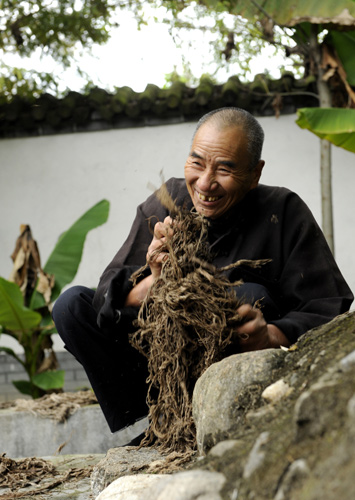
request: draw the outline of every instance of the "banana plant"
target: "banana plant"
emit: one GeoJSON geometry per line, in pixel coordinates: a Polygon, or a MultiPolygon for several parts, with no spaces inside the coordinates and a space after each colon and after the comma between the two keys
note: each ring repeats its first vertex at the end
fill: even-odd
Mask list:
{"type": "Polygon", "coordinates": [[[339,147],[355,153],[355,109],[339,108],[302,108],[297,110],[298,118],[296,122],[301,128],[311,131],[321,139],[324,139],[339,147]]]}
{"type": "Polygon", "coordinates": [[[56,369],[58,365],[52,346],[51,335],[55,330],[51,315],[52,304],[59,295],[64,286],[71,283],[77,272],[81,259],[86,237],[89,231],[101,225],[107,221],[109,210],[109,204],[108,200],[102,200],[86,212],[66,231],[59,238],[57,243],[42,270],[40,266],[39,255],[36,242],[29,237],[29,226],[23,226],[26,233],[27,252],[16,251],[17,259],[22,262],[16,267],[22,271],[22,279],[21,284],[0,277],[0,334],[8,335],[17,341],[24,350],[24,359],[8,347],[0,347],[0,351],[7,353],[17,360],[23,367],[28,376],[28,380],[13,381],[14,385],[20,392],[37,398],[49,391],[62,389],[64,382],[64,371],[56,369]],[[24,277],[23,262],[30,252],[29,247],[34,252],[30,257],[35,264],[31,273],[24,277]],[[31,277],[35,274],[31,287],[31,277]],[[46,283],[45,288],[42,281],[46,283]]]}

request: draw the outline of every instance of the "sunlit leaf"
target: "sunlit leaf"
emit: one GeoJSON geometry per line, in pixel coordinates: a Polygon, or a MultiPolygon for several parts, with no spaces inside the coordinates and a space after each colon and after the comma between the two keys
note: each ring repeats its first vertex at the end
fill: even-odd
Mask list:
{"type": "Polygon", "coordinates": [[[43,390],[48,391],[46,390],[61,389],[64,385],[65,374],[64,370],[60,370],[56,371],[48,371],[34,375],[32,379],[33,384],[43,390]]]}
{"type": "Polygon", "coordinates": [[[9,329],[9,330],[22,331],[22,332],[35,327],[41,322],[41,315],[27,308],[23,304],[23,296],[17,284],[8,281],[3,278],[0,278],[0,324],[9,329]]]}
{"type": "Polygon", "coordinates": [[[297,111],[298,117],[296,123],[302,128],[309,130],[322,139],[326,139],[333,144],[352,152],[355,152],[355,109],[331,108],[302,108],[297,111]]]}
{"type": "Polygon", "coordinates": [[[332,42],[342,63],[344,68],[346,72],[346,77],[349,84],[355,86],[355,66],[354,62],[355,46],[355,31],[346,31],[342,32],[338,31],[331,31],[331,36],[332,42]]]}
{"type": "Polygon", "coordinates": [[[63,287],[71,282],[74,278],[81,260],[85,240],[89,231],[101,225],[107,221],[109,212],[109,202],[106,200],[102,200],[90,209],[81,217],[65,232],[60,237],[54,249],[44,267],[44,271],[55,276],[55,285],[52,292],[52,301],[58,296],[63,287]]]}
{"type": "MultiPolygon", "coordinates": [[[[263,15],[268,16],[280,25],[287,26],[294,26],[302,22],[309,22],[315,24],[324,24],[331,23],[336,25],[355,26],[355,3],[350,3],[349,0],[339,0],[335,3],[334,0],[299,0],[295,2],[294,0],[266,0],[262,1],[238,0],[232,0],[224,4],[230,13],[238,14],[250,20],[252,20],[263,15]]],[[[214,8],[221,2],[218,0],[201,0],[204,4],[214,8]]]]}

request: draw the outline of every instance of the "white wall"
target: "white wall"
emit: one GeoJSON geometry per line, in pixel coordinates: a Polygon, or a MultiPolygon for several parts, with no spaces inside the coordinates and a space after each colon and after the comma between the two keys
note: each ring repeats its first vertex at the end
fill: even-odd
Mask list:
{"type": "MultiPolygon", "coordinates": [[[[189,150],[194,123],[48,136],[35,138],[0,140],[0,208],[1,212],[0,237],[0,276],[7,278],[12,266],[11,256],[21,224],[29,224],[39,247],[43,265],[53,248],[59,235],[90,207],[103,198],[109,199],[111,205],[109,220],[105,225],[91,232],[87,238],[82,261],[74,284],[96,286],[101,273],[125,239],[135,215],[136,206],[151,193],[148,183],[160,186],[159,171],[163,171],[164,177],[183,176],[183,166],[189,150]]],[[[312,133],[300,129],[295,123],[295,114],[277,118],[272,117],[260,118],[266,137],[263,157],[266,161],[261,183],[285,186],[295,191],[304,199],[320,223],[319,141],[312,133]]],[[[333,186],[336,259],[351,288],[355,290],[355,255],[353,187],[355,183],[355,154],[333,147],[333,186]]],[[[4,345],[5,336],[0,343],[4,345]]]]}

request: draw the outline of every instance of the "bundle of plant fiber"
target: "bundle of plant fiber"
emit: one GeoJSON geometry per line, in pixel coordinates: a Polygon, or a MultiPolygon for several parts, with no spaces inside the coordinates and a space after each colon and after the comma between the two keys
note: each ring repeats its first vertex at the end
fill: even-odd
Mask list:
{"type": "MultiPolygon", "coordinates": [[[[242,322],[236,311],[242,302],[237,298],[234,288],[242,283],[241,281],[231,283],[222,273],[228,269],[246,263],[256,267],[261,265],[262,261],[240,261],[227,267],[218,269],[212,264],[213,259],[207,240],[208,220],[196,212],[181,209],[174,204],[164,184],[157,193],[160,200],[171,212],[173,220],[173,235],[167,237],[166,244],[157,251],[168,252],[168,258],[164,261],[160,277],[156,279],[140,309],[137,321],[138,330],[131,336],[131,342],[147,359],[149,372],[147,401],[149,409],[149,427],[142,445],[148,445],[152,443],[162,451],[188,453],[196,449],[196,436],[192,413],[192,395],[196,381],[210,365],[222,359],[228,346],[233,342],[239,344],[232,332],[242,322]]],[[[134,284],[147,265],[132,275],[134,284]]],[[[234,352],[238,352],[237,344],[234,352]]]]}

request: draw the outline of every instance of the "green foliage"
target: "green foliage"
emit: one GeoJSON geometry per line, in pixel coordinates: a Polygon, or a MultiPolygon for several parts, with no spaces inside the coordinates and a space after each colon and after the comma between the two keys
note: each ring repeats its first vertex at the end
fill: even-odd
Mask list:
{"type": "Polygon", "coordinates": [[[52,291],[52,300],[56,299],[62,288],[73,280],[77,271],[78,265],[81,259],[84,244],[87,233],[100,225],[108,219],[109,204],[106,200],[102,200],[89,210],[81,217],[65,232],[60,236],[56,245],[53,251],[49,257],[44,267],[44,272],[55,275],[55,285],[52,291]]]}
{"type": "Polygon", "coordinates": [[[83,47],[89,47],[94,43],[105,43],[108,39],[108,28],[110,24],[110,16],[115,6],[106,0],[62,0],[58,1],[44,0],[1,0],[0,7],[2,12],[0,28],[0,48],[5,52],[16,52],[23,56],[29,56],[39,48],[45,53],[52,55],[61,64],[68,66],[73,56],[78,43],[83,47]]]}
{"type": "Polygon", "coordinates": [[[233,14],[242,16],[251,21],[259,20],[267,15],[276,24],[280,26],[287,26],[291,27],[297,25],[302,20],[320,24],[334,20],[335,25],[342,22],[339,15],[347,8],[349,14],[355,17],[355,4],[347,0],[339,0],[335,2],[332,0],[300,0],[296,1],[292,0],[266,0],[262,1],[238,0],[200,0],[201,3],[214,10],[221,9],[233,14]]]}
{"type": "Polygon", "coordinates": [[[19,287],[14,283],[8,281],[0,277],[0,324],[10,330],[24,332],[38,326],[42,318],[40,314],[25,307],[24,304],[23,296],[19,287]]]}
{"type": "MultiPolygon", "coordinates": [[[[73,64],[76,52],[87,50],[94,44],[101,44],[107,41],[119,9],[126,9],[133,13],[137,21],[138,28],[151,22],[163,22],[168,25],[176,46],[184,48],[182,76],[175,71],[166,76],[167,84],[179,80],[189,84],[198,85],[198,80],[189,62],[188,54],[193,45],[191,33],[196,33],[196,39],[206,40],[204,53],[200,58],[211,61],[204,66],[213,79],[222,67],[227,74],[231,71],[244,81],[249,79],[251,61],[267,46],[272,48],[275,54],[284,54],[284,63],[279,67],[281,73],[286,68],[299,77],[303,69],[305,75],[316,70],[310,45],[311,34],[318,33],[318,40],[333,46],[343,65],[349,85],[355,85],[355,66],[352,61],[355,48],[355,2],[348,0],[325,0],[321,2],[317,0],[266,0],[262,2],[246,0],[115,0],[60,0],[21,1],[0,0],[2,15],[0,19],[0,53],[28,56],[34,53],[48,55],[65,67],[73,64]],[[340,16],[344,11],[349,14],[340,16]]],[[[16,94],[37,97],[43,90],[57,92],[57,81],[49,74],[12,68],[0,64],[0,99],[7,99],[16,94]]]]}
{"type": "Polygon", "coordinates": [[[21,68],[13,68],[0,62],[0,103],[10,100],[13,95],[17,95],[22,97],[26,97],[30,99],[39,97],[41,93],[50,91],[55,94],[57,92],[58,84],[56,80],[51,74],[43,72],[38,72],[33,70],[29,71],[21,68]]]}
{"type": "Polygon", "coordinates": [[[298,117],[296,123],[302,128],[309,130],[320,138],[328,140],[333,144],[355,153],[355,109],[333,108],[304,108],[297,111],[298,117]]]}
{"type": "Polygon", "coordinates": [[[24,380],[17,380],[13,381],[13,385],[17,388],[18,391],[22,393],[33,397],[35,394],[40,393],[38,390],[39,389],[45,392],[60,389],[64,386],[65,373],[62,369],[57,371],[51,371],[35,374],[30,381],[24,380]]]}
{"type": "MultiPolygon", "coordinates": [[[[119,18],[117,12],[121,9],[131,10],[137,20],[138,28],[150,22],[166,22],[177,46],[183,46],[185,51],[190,51],[186,45],[187,33],[208,34],[204,56],[214,61],[214,68],[206,70],[213,75],[220,68],[233,68],[233,72],[241,79],[248,79],[251,61],[266,45],[273,46],[276,54],[284,53],[285,47],[294,47],[294,42],[308,44],[308,32],[312,23],[328,26],[329,21],[332,31],[342,22],[338,14],[346,9],[355,17],[355,3],[348,0],[341,0],[335,3],[331,0],[288,1],[280,0],[267,0],[260,2],[245,0],[127,0],[63,0],[59,1],[43,0],[20,0],[16,2],[9,0],[0,0],[0,54],[18,54],[22,57],[28,57],[34,54],[52,57],[58,64],[68,67],[76,63],[76,54],[89,50],[95,44],[103,44],[109,40],[111,29],[119,18]]],[[[13,95],[37,96],[44,90],[56,93],[58,82],[47,73],[12,69],[0,62],[0,94],[9,98],[13,95]]],[[[290,50],[281,71],[287,66],[297,73],[303,55],[290,50]]],[[[184,77],[194,83],[193,69],[189,68],[188,53],[184,60],[184,77]]],[[[340,34],[336,33],[332,40],[338,47],[340,34]]],[[[349,55],[353,43],[350,39],[349,55]]],[[[344,46],[343,40],[339,43],[344,46]]]]}
{"type": "Polygon", "coordinates": [[[184,73],[185,74],[181,75],[176,71],[175,67],[174,71],[165,75],[165,79],[166,83],[163,88],[168,88],[173,84],[176,82],[181,82],[185,84],[189,81],[190,81],[192,75],[190,74],[188,69],[185,69],[184,73]]]}
{"type": "MultiPolygon", "coordinates": [[[[20,392],[36,397],[41,396],[45,391],[62,388],[64,384],[64,372],[55,370],[47,371],[44,366],[45,357],[44,353],[46,348],[51,347],[50,335],[54,327],[50,312],[52,304],[46,304],[40,294],[35,289],[28,308],[24,304],[24,297],[18,285],[0,277],[0,333],[8,335],[17,340],[24,350],[24,361],[10,348],[0,347],[0,351],[5,352],[13,357],[22,364],[29,377],[29,381],[17,381],[13,383],[20,392]]],[[[90,209],[81,217],[65,232],[61,235],[45,266],[48,271],[55,276],[56,284],[51,297],[52,301],[57,297],[64,286],[72,281],[75,276],[81,260],[84,243],[89,231],[101,225],[107,221],[109,210],[109,201],[103,200],[90,209]]]]}
{"type": "MultiPolygon", "coordinates": [[[[238,75],[239,79],[246,81],[250,78],[250,64],[255,57],[259,56],[262,50],[269,45],[269,41],[265,39],[262,24],[256,20],[245,19],[239,15],[230,14],[224,3],[220,2],[211,7],[205,2],[185,2],[185,10],[181,9],[172,19],[165,18],[165,22],[170,22],[172,35],[177,43],[181,40],[181,46],[186,52],[187,57],[183,56],[185,69],[184,76],[193,73],[194,68],[189,68],[188,57],[189,49],[186,45],[185,39],[189,38],[193,40],[191,33],[195,32],[197,36],[203,34],[207,40],[204,51],[201,55],[202,59],[213,61],[205,68],[213,77],[223,68],[224,72],[232,72],[238,75]]],[[[284,53],[284,45],[293,44],[289,34],[275,27],[272,44],[275,55],[284,53]]],[[[296,54],[284,59],[285,63],[278,68],[282,71],[287,66],[299,60],[299,56],[296,54]]],[[[195,79],[188,78],[188,83],[196,83],[195,79]]],[[[190,42],[192,49],[195,42],[190,42]]]]}
{"type": "Polygon", "coordinates": [[[354,62],[355,46],[355,31],[334,31],[334,30],[330,32],[329,37],[343,65],[346,72],[347,80],[350,85],[355,86],[355,66],[354,62]]]}
{"type": "MultiPolygon", "coordinates": [[[[194,75],[194,68],[190,68],[188,38],[193,47],[194,31],[197,39],[201,41],[201,33],[206,47],[202,58],[207,61],[205,71],[213,76],[220,68],[237,73],[240,79],[247,80],[252,58],[257,55],[266,44],[260,23],[244,19],[240,16],[228,13],[228,2],[202,2],[171,0],[131,0],[127,1],[95,0],[65,0],[53,2],[49,0],[12,2],[0,0],[0,8],[4,14],[0,17],[0,61],[1,54],[17,54],[24,58],[32,55],[49,56],[64,67],[76,66],[80,75],[81,70],[76,58],[78,54],[88,52],[93,44],[103,44],[109,39],[112,27],[116,24],[115,19],[119,19],[117,12],[121,9],[130,10],[136,18],[138,28],[151,22],[166,23],[177,47],[183,48],[184,76],[189,84],[194,84],[198,75],[194,75]],[[233,32],[232,44],[229,37],[233,32]]],[[[36,97],[43,91],[58,94],[58,80],[48,73],[11,68],[0,62],[0,98],[10,100],[13,95],[36,97]]],[[[281,51],[281,38],[285,39],[288,35],[275,29],[275,51],[281,51]]]]}
{"type": "Polygon", "coordinates": [[[13,384],[20,393],[34,397],[34,391],[35,389],[33,385],[30,381],[22,380],[17,380],[13,381],[13,384]]]}
{"type": "MultiPolygon", "coordinates": [[[[76,53],[85,50],[89,50],[93,44],[104,44],[109,38],[109,30],[113,24],[111,16],[117,5],[109,0],[62,0],[58,1],[46,0],[0,0],[0,60],[4,54],[16,54],[23,58],[31,56],[35,53],[41,56],[50,56],[58,63],[64,67],[69,67],[75,63],[76,53]]],[[[3,100],[8,99],[13,95],[19,95],[29,97],[38,96],[43,90],[57,92],[57,82],[49,73],[24,70],[19,68],[10,68],[7,64],[0,63],[0,96],[3,100]]]]}
{"type": "Polygon", "coordinates": [[[46,391],[57,389],[61,389],[64,385],[65,372],[62,369],[57,371],[52,371],[39,373],[34,375],[32,379],[33,384],[43,390],[46,391]]]}
{"type": "MultiPolygon", "coordinates": [[[[345,76],[340,68],[336,68],[341,80],[347,80],[344,84],[350,98],[354,101],[354,93],[350,87],[355,84],[355,70],[353,62],[355,46],[355,3],[348,0],[340,0],[335,3],[331,0],[325,0],[321,2],[317,0],[298,1],[288,0],[266,0],[262,3],[246,0],[201,0],[202,4],[214,9],[217,4],[231,13],[242,16],[262,27],[264,36],[271,44],[275,43],[274,34],[276,25],[288,32],[296,44],[293,49],[288,47],[288,51],[298,52],[302,55],[304,66],[309,66],[312,73],[320,82],[323,72],[321,62],[322,42],[325,46],[332,45],[345,71],[345,76]],[[320,37],[325,28],[326,32],[325,38],[320,37]]],[[[299,111],[298,125],[311,131],[321,138],[327,139],[334,144],[354,152],[354,110],[346,109],[339,110],[326,109],[323,104],[322,109],[303,109],[299,111]]],[[[318,84],[318,89],[321,103],[326,99],[330,101],[329,95],[325,96],[324,85],[318,84]]]]}

